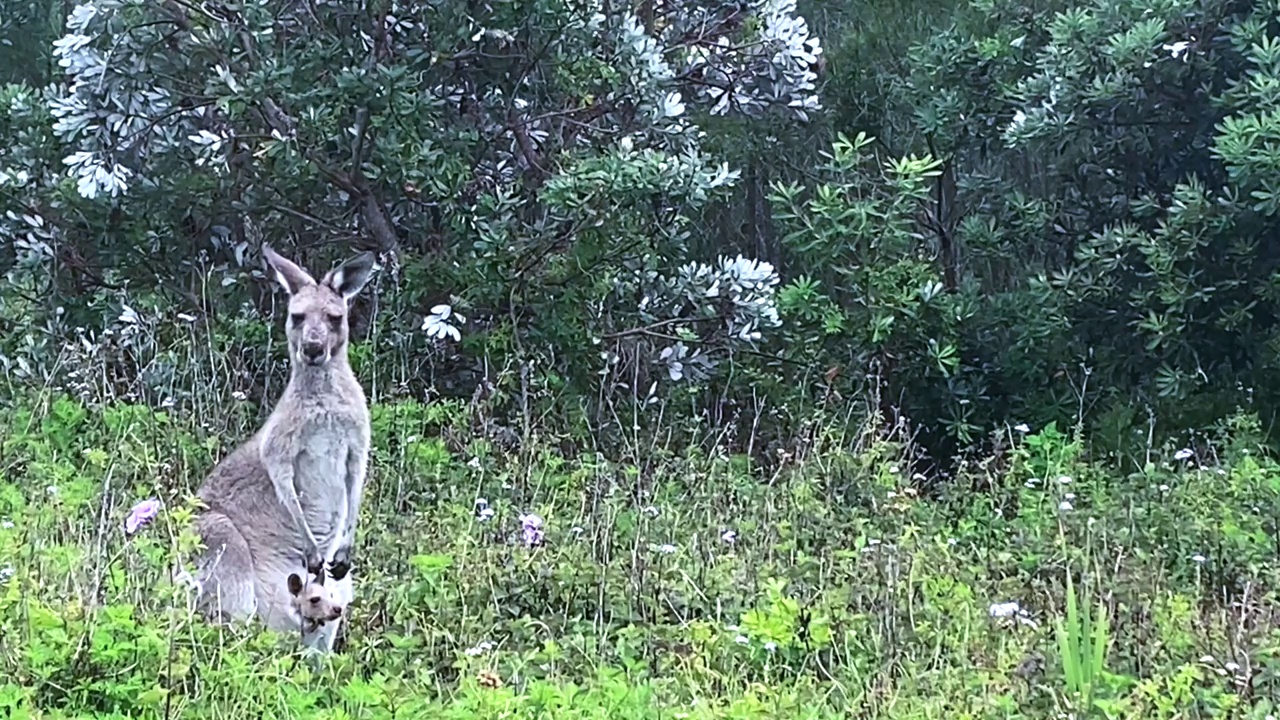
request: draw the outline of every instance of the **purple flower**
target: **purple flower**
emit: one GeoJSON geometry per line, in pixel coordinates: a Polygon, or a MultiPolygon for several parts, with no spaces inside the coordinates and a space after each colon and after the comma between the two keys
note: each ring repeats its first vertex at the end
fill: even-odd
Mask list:
{"type": "Polygon", "coordinates": [[[134,505],[125,521],[125,531],[127,535],[132,535],[156,517],[162,506],[161,502],[155,498],[149,498],[134,505]]]}
{"type": "Polygon", "coordinates": [[[521,514],[520,520],[522,527],[524,541],[527,547],[533,547],[541,545],[543,541],[543,529],[542,531],[543,520],[537,515],[533,513],[521,514]]]}

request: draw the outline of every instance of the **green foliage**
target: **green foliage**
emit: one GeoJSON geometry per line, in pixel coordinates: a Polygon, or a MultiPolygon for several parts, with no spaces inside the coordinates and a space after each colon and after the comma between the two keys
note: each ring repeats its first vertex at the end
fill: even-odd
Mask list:
{"type": "Polygon", "coordinates": [[[63,396],[36,405],[25,399],[2,428],[5,469],[13,478],[0,509],[0,705],[15,716],[210,717],[238,714],[271,717],[529,716],[659,718],[674,713],[703,718],[833,717],[926,718],[959,711],[978,718],[1038,717],[1070,709],[1112,717],[1215,717],[1218,712],[1269,712],[1261,698],[1276,694],[1277,636],[1249,617],[1275,612],[1279,561],[1272,542],[1240,545],[1240,532],[1280,499],[1280,464],[1257,450],[1257,427],[1244,417],[1200,450],[1204,461],[1152,447],[1152,458],[1169,457],[1139,479],[1086,459],[1080,440],[1049,427],[1019,439],[985,492],[924,499],[898,465],[907,448],[876,440],[852,450],[824,441],[809,456],[765,475],[729,458],[672,458],[653,465],[643,475],[597,458],[566,459],[549,447],[479,454],[440,440],[464,416],[450,403],[374,403],[375,449],[352,619],[342,651],[318,668],[303,659],[294,639],[251,626],[212,626],[189,614],[189,590],[170,569],[186,566],[194,547],[186,498],[208,463],[181,475],[162,471],[180,458],[148,453],[144,448],[202,446],[199,424],[127,404],[91,409],[63,396]],[[166,509],[130,536],[120,524],[134,502],[154,493],[166,509]],[[533,511],[545,518],[545,543],[529,548],[520,540],[519,515],[533,511]],[[1096,568],[1087,593],[1063,567],[1096,568]],[[64,464],[54,493],[41,460],[64,464]],[[478,497],[495,512],[478,514],[478,497]]]}
{"type": "Polygon", "coordinates": [[[356,308],[360,373],[397,366],[408,396],[469,398],[478,387],[498,421],[488,439],[531,431],[535,417],[567,419],[557,431],[582,441],[606,424],[605,450],[642,445],[659,417],[692,425],[714,416],[755,452],[777,445],[816,412],[857,422],[872,412],[910,424],[936,462],[985,443],[1009,424],[1083,423],[1089,445],[1136,465],[1149,428],[1162,438],[1210,425],[1240,409],[1258,412],[1269,427],[1277,405],[1277,286],[1277,8],[1275,0],[898,3],[883,7],[800,7],[825,37],[823,53],[786,0],[750,6],[682,3],[656,15],[547,1],[495,7],[360,4],[280,14],[260,1],[226,13],[96,0],[62,8],[30,4],[5,21],[33,25],[69,12],[50,88],[10,83],[0,94],[0,190],[14,210],[0,219],[6,275],[0,305],[0,360],[10,381],[63,384],[63,363],[77,364],[74,396],[178,402],[173,344],[208,343],[231,374],[281,381],[284,367],[262,323],[275,299],[255,260],[262,241],[297,245],[309,265],[337,259],[329,244],[376,248],[386,268],[356,308]],[[457,327],[426,333],[442,304],[457,327]],[[741,90],[732,99],[716,90],[721,80],[741,90]]]}
{"type": "MultiPolygon", "coordinates": [[[[983,68],[987,84],[962,83],[928,102],[941,143],[949,141],[961,163],[973,152],[998,152],[1001,178],[993,182],[959,182],[960,204],[972,193],[974,213],[958,227],[990,252],[992,267],[1008,268],[1006,238],[1028,237],[1025,257],[1042,258],[1046,268],[1027,272],[1017,301],[1035,309],[1041,342],[1027,342],[1034,325],[1013,326],[1017,345],[1027,358],[998,367],[1032,366],[1002,384],[1020,396],[1030,374],[1051,374],[1078,361],[1089,368],[1088,384],[1117,404],[1138,396],[1172,427],[1200,427],[1247,403],[1275,406],[1255,388],[1270,387],[1273,299],[1266,289],[1274,272],[1267,246],[1276,229],[1266,205],[1266,188],[1252,171],[1265,171],[1266,128],[1270,96],[1272,3],[1132,3],[1103,0],[1055,12],[1041,30],[997,26],[968,31],[980,48],[987,39],[992,52],[961,55],[965,34],[946,36],[922,47],[923,66],[951,63],[950,78],[983,68]]],[[[988,4],[999,14],[1013,9],[997,2],[988,4]]]]}
{"type": "Polygon", "coordinates": [[[1109,648],[1109,629],[1106,606],[1099,603],[1096,609],[1090,607],[1088,601],[1078,598],[1069,572],[1066,577],[1066,601],[1065,616],[1058,618],[1055,627],[1057,647],[1062,663],[1067,696],[1084,708],[1091,708],[1097,700],[1095,692],[1097,687],[1104,679],[1106,671],[1106,658],[1109,648]]]}
{"type": "Polygon", "coordinates": [[[890,397],[902,396],[908,378],[913,392],[901,410],[910,418],[946,397],[951,412],[942,420],[947,429],[967,443],[979,428],[969,421],[968,398],[949,387],[960,371],[959,329],[975,309],[964,295],[949,292],[938,266],[924,255],[921,239],[915,231],[915,215],[930,191],[930,182],[941,174],[941,161],[930,157],[881,160],[871,153],[872,138],[860,133],[852,140],[840,134],[820,171],[823,179],[809,190],[794,184],[777,186],[773,199],[778,207],[775,217],[787,228],[782,240],[804,266],[821,269],[819,278],[802,277],[789,283],[779,294],[782,306],[794,323],[789,331],[795,339],[820,338],[820,342],[801,345],[806,363],[820,362],[833,354],[854,367],[869,368],[869,374],[887,381],[881,392],[890,397]],[[829,295],[818,290],[822,284],[839,291],[829,295]]]}

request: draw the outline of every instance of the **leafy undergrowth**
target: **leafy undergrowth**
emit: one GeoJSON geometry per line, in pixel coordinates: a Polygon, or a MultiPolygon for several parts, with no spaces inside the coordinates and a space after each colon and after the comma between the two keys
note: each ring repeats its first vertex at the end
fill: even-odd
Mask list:
{"type": "Polygon", "coordinates": [[[375,455],[356,558],[358,599],[343,650],[316,669],[297,650],[296,638],[248,628],[210,627],[188,613],[189,591],[170,571],[191,561],[190,494],[207,468],[254,422],[247,414],[219,430],[135,405],[92,410],[60,398],[19,408],[4,419],[0,463],[10,481],[0,487],[0,707],[7,717],[504,718],[1040,718],[1056,716],[1146,718],[1273,717],[1268,697],[1280,697],[1280,627],[1276,519],[1280,514],[1280,466],[1257,450],[1254,425],[1240,418],[1197,449],[1153,448],[1145,469],[1130,475],[1084,459],[1076,441],[1052,427],[1007,435],[1012,450],[967,465],[936,497],[916,490],[936,486],[906,467],[900,446],[869,431],[861,438],[822,437],[765,471],[736,456],[662,453],[635,467],[584,454],[566,460],[547,443],[507,457],[480,440],[452,444],[442,440],[457,408],[409,403],[374,406],[375,455]],[[131,534],[124,527],[132,506],[154,496],[165,508],[131,534]]]}

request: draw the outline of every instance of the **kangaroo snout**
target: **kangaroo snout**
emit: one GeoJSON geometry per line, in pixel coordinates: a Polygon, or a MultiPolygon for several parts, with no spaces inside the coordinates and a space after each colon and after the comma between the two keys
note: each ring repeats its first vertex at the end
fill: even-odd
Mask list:
{"type": "Polygon", "coordinates": [[[304,342],[300,348],[300,353],[304,362],[310,365],[318,365],[322,364],[328,360],[328,348],[324,342],[304,342]]]}
{"type": "Polygon", "coordinates": [[[313,595],[307,599],[311,609],[302,614],[311,616],[314,619],[329,621],[335,620],[342,616],[344,609],[343,605],[332,600],[332,596],[313,595]]]}

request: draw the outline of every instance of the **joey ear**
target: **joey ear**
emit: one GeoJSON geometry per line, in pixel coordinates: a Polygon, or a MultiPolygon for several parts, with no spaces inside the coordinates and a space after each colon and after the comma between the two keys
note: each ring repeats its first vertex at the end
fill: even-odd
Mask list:
{"type": "Polygon", "coordinates": [[[375,267],[376,255],[371,252],[365,252],[360,255],[348,260],[331,270],[324,276],[322,283],[330,287],[348,301],[362,289],[371,277],[375,267]]]}
{"type": "Polygon", "coordinates": [[[280,285],[291,295],[295,294],[303,287],[317,284],[314,278],[305,270],[293,262],[281,256],[268,246],[263,244],[263,255],[269,271],[280,285]]]}
{"type": "Polygon", "coordinates": [[[287,581],[289,590],[292,595],[296,596],[300,594],[303,588],[303,584],[302,580],[298,574],[294,573],[289,575],[287,581]]]}

